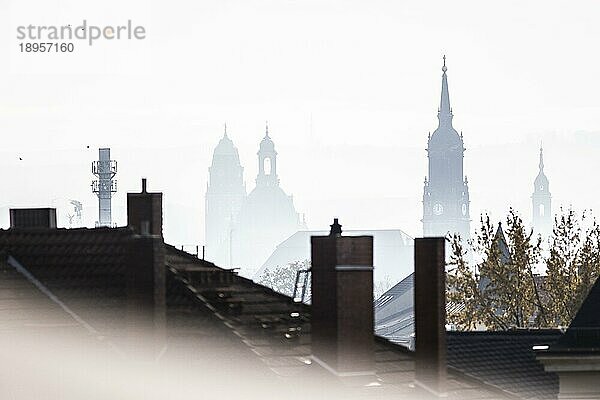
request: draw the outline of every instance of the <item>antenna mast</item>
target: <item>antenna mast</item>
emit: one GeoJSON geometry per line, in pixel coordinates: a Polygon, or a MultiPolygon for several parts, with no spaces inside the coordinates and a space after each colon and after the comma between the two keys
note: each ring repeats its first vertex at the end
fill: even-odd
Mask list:
{"type": "Polygon", "coordinates": [[[113,179],[117,172],[117,162],[110,159],[110,148],[99,148],[99,160],[92,162],[92,173],[99,179],[92,181],[92,192],[98,195],[99,203],[99,219],[96,223],[96,227],[107,226],[112,226],[111,211],[111,202],[112,194],[117,191],[117,181],[113,179]]]}

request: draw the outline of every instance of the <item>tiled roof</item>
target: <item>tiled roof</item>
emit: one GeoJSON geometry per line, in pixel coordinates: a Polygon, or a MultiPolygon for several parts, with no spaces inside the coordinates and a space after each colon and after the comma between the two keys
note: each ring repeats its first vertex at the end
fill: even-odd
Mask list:
{"type": "Polygon", "coordinates": [[[462,372],[487,383],[513,393],[520,398],[529,399],[556,399],[558,391],[558,379],[556,374],[545,372],[542,364],[536,360],[533,346],[550,345],[562,336],[559,330],[518,330],[503,332],[448,332],[447,338],[448,348],[448,364],[462,372]]]}
{"type": "Polygon", "coordinates": [[[97,229],[12,229],[0,231],[0,248],[2,252],[13,257],[41,282],[58,298],[63,300],[75,313],[87,316],[87,323],[108,335],[115,330],[122,329],[126,307],[126,282],[125,278],[126,260],[126,243],[132,232],[125,228],[99,228],[97,229]]]}
{"type": "MultiPolygon", "coordinates": [[[[524,398],[556,398],[558,391],[558,382],[555,374],[545,372],[541,363],[535,359],[534,345],[552,344],[562,336],[559,330],[532,330],[530,331],[484,332],[448,332],[447,345],[448,365],[477,379],[498,387],[524,398]]],[[[384,293],[375,303],[375,332],[395,343],[413,348],[414,318],[413,298],[414,282],[412,274],[384,293]]],[[[459,305],[447,304],[447,310],[459,305]]]]}
{"type": "Polygon", "coordinates": [[[0,335],[8,335],[18,333],[38,334],[43,336],[79,330],[83,332],[84,328],[57,304],[49,300],[34,283],[29,280],[13,266],[9,265],[6,259],[0,259],[0,335]]]}
{"type": "MultiPolygon", "coordinates": [[[[321,367],[311,361],[310,308],[274,291],[165,244],[167,346],[161,354],[162,359],[206,362],[208,348],[213,351],[211,361],[227,368],[240,369],[262,376],[272,371],[282,379],[314,373],[324,374],[321,367]],[[234,358],[222,357],[227,351],[236,353],[234,358]]],[[[0,329],[20,328],[16,311],[31,299],[39,298],[41,303],[35,303],[33,311],[51,309],[65,327],[86,330],[89,326],[101,336],[118,337],[126,318],[126,288],[125,281],[127,244],[134,233],[126,228],[100,229],[16,230],[0,231],[0,251],[16,260],[24,268],[20,271],[10,265],[1,267],[0,298],[0,329]],[[40,295],[40,288],[27,278],[28,273],[49,291],[40,295]],[[51,300],[49,294],[56,297],[60,304],[51,300]]],[[[414,353],[378,337],[376,347],[377,393],[395,397],[410,394],[418,395],[418,389],[414,387],[414,353]]],[[[459,358],[454,361],[466,360],[466,366],[449,370],[448,395],[449,399],[488,398],[504,398],[502,391],[485,383],[474,373],[466,375],[458,369],[468,371],[468,360],[459,358]]],[[[32,312],[26,324],[36,324],[37,315],[32,312]]]]}

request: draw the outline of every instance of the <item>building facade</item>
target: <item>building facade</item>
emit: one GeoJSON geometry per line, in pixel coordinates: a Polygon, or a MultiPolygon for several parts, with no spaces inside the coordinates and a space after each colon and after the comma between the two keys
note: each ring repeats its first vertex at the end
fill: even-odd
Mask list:
{"type": "Polygon", "coordinates": [[[544,237],[548,237],[552,232],[552,225],[551,194],[549,190],[549,181],[544,172],[543,150],[540,146],[539,163],[539,171],[534,183],[534,190],[532,196],[532,223],[535,234],[540,234],[544,237]]]}
{"type": "Polygon", "coordinates": [[[433,133],[429,135],[427,151],[428,157],[428,175],[425,179],[423,195],[423,236],[445,236],[449,234],[458,233],[464,241],[470,238],[469,193],[467,180],[463,173],[463,159],[465,150],[462,135],[457,132],[452,124],[453,114],[450,104],[445,59],[444,57],[440,106],[438,112],[438,127],[433,133]]]}

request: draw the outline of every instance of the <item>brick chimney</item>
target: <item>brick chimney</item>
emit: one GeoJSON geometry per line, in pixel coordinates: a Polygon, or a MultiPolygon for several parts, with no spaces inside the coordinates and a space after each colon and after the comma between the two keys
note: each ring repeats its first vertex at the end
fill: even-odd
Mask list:
{"type": "Polygon", "coordinates": [[[142,179],[142,189],[141,193],[127,193],[127,210],[128,226],[134,230],[138,234],[143,235],[162,236],[162,193],[151,193],[147,192],[147,182],[145,178],[142,179]]]}
{"type": "Polygon", "coordinates": [[[373,270],[373,236],[344,237],[337,219],[335,219],[329,236],[311,236],[312,280],[311,331],[313,360],[339,377],[349,376],[374,375],[373,270]]]}
{"type": "Polygon", "coordinates": [[[446,336],[445,323],[446,319],[445,300],[445,238],[415,238],[415,269],[414,292],[415,334],[416,341],[415,348],[416,358],[415,371],[417,384],[436,396],[443,396],[446,390],[446,336]]]}
{"type": "Polygon", "coordinates": [[[52,229],[57,227],[56,220],[57,222],[56,212],[56,208],[36,208],[12,209],[9,210],[10,220],[10,228],[29,228],[27,229],[43,228],[52,229]]]}
{"type": "Polygon", "coordinates": [[[164,332],[166,292],[165,283],[165,248],[162,235],[162,193],[148,193],[146,187],[146,179],[142,179],[142,193],[127,193],[128,226],[134,231],[128,258],[127,278],[129,313],[130,317],[129,324],[134,336],[140,333],[154,333],[161,337],[164,332]]]}

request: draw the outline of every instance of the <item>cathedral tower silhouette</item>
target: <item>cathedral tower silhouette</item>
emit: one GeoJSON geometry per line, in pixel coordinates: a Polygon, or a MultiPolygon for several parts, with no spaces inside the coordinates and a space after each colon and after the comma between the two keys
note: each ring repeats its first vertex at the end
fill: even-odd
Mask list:
{"type": "Polygon", "coordinates": [[[543,151],[542,147],[540,147],[539,162],[539,171],[534,183],[534,191],[532,195],[532,201],[533,215],[532,224],[535,233],[547,237],[552,233],[552,226],[551,195],[549,189],[549,181],[544,172],[543,151]]]}
{"type": "Polygon", "coordinates": [[[453,113],[450,105],[447,76],[447,69],[444,55],[441,97],[438,113],[438,128],[429,136],[427,149],[428,159],[428,175],[425,179],[423,197],[423,236],[445,236],[450,233],[458,233],[464,241],[470,238],[470,227],[468,182],[463,173],[463,159],[465,151],[462,134],[459,135],[452,125],[453,113]]]}
{"type": "Polygon", "coordinates": [[[240,163],[238,151],[227,134],[226,124],[224,134],[214,151],[211,165],[209,169],[209,180],[206,193],[205,204],[206,257],[220,266],[231,266],[232,260],[232,233],[237,216],[241,209],[246,197],[246,189],[243,179],[243,168],[240,163]]]}

